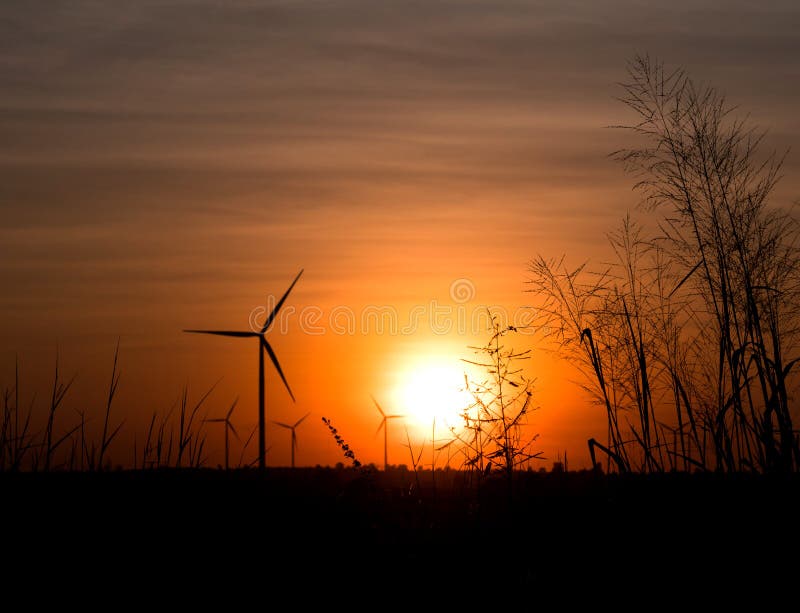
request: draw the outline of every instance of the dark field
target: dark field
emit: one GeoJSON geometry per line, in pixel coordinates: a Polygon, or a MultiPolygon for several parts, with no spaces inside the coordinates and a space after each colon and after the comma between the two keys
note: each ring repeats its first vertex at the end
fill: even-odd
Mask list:
{"type": "Polygon", "coordinates": [[[503,480],[488,480],[480,487],[469,486],[463,473],[437,470],[435,491],[429,473],[421,473],[419,490],[412,471],[360,472],[316,467],[312,469],[225,472],[215,470],[148,472],[1,474],[6,578],[25,577],[46,560],[49,574],[109,580],[125,588],[176,587],[170,577],[186,577],[213,590],[232,581],[251,591],[255,586],[243,578],[254,577],[265,590],[289,583],[355,590],[363,581],[374,587],[439,585],[458,590],[496,585],[551,589],[565,580],[590,585],[620,584],[666,590],[727,589],[733,586],[773,590],[793,584],[798,572],[798,520],[800,481],[797,477],[668,474],[656,476],[597,476],[587,472],[559,474],[521,473],[510,500],[503,480]]]}

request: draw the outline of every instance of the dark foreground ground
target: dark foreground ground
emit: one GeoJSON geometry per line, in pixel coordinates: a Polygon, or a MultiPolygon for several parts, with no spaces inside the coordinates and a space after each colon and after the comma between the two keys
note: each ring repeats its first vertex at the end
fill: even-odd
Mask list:
{"type": "Polygon", "coordinates": [[[113,586],[122,596],[134,598],[155,589],[194,595],[230,590],[232,594],[254,590],[268,593],[294,586],[297,597],[325,594],[327,599],[352,598],[379,588],[385,594],[409,594],[425,585],[463,596],[472,591],[484,597],[498,590],[549,591],[567,583],[577,593],[590,584],[619,593],[647,589],[656,600],[693,589],[779,591],[800,581],[800,479],[793,477],[726,476],[706,474],[640,477],[598,476],[589,473],[521,474],[510,500],[504,482],[490,480],[478,489],[454,472],[437,474],[435,490],[428,473],[422,476],[420,490],[412,473],[314,469],[218,472],[214,471],[117,472],[100,474],[0,474],[0,514],[4,589],[32,577],[66,579],[68,584],[113,586]]]}

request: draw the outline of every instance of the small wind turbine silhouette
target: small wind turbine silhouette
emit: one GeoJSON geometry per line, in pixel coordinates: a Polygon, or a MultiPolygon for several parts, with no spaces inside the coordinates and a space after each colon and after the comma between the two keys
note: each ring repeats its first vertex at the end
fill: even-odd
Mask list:
{"type": "Polygon", "coordinates": [[[280,426],[291,430],[291,468],[295,469],[295,453],[297,446],[297,442],[296,429],[311,413],[307,413],[293,425],[291,425],[273,420],[274,423],[280,426]]]}
{"type": "Polygon", "coordinates": [[[264,382],[264,352],[266,351],[282,380],[293,401],[294,397],[278,361],[277,357],[265,337],[265,333],[275,318],[290,292],[299,279],[303,272],[302,268],[301,270],[267,318],[260,332],[248,331],[190,330],[184,330],[184,332],[191,333],[207,334],[240,338],[257,337],[259,341],[259,448],[258,464],[260,469],[265,469],[266,442],[265,437],[265,405],[264,382]]]}
{"type": "Polygon", "coordinates": [[[375,398],[371,396],[374,403],[381,415],[382,419],[378,428],[376,434],[383,428],[384,432],[384,471],[388,470],[388,426],[387,421],[390,419],[401,418],[405,416],[401,414],[386,414],[381,407],[375,398]]]}
{"type": "Polygon", "coordinates": [[[234,436],[239,440],[239,436],[230,420],[230,418],[238,402],[238,396],[232,404],[228,412],[224,418],[215,418],[202,420],[205,422],[212,423],[221,423],[225,424],[224,440],[225,458],[225,471],[229,470],[229,432],[233,432],[234,436]]]}

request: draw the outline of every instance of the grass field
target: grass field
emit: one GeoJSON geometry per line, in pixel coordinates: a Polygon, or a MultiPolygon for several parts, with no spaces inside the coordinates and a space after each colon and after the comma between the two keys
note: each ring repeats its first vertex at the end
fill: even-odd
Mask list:
{"type": "Polygon", "coordinates": [[[123,583],[187,572],[213,581],[237,581],[237,575],[257,575],[264,586],[291,584],[350,586],[356,580],[376,587],[436,585],[455,590],[502,585],[550,590],[565,579],[579,584],[680,589],[743,586],[777,589],[796,573],[800,492],[798,476],[776,478],[704,474],[673,474],[641,476],[598,476],[591,473],[518,473],[513,499],[508,498],[502,480],[488,480],[479,487],[467,486],[464,473],[438,471],[434,491],[429,473],[421,473],[419,490],[410,471],[356,471],[351,469],[313,468],[230,471],[188,470],[2,474],[4,542],[12,571],[26,574],[46,557],[50,572],[110,576],[123,583]]]}

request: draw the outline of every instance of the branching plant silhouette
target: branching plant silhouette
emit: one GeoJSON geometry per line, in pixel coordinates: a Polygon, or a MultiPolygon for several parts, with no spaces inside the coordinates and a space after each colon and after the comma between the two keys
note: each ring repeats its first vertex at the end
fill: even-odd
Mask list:
{"type": "Polygon", "coordinates": [[[658,215],[658,231],[650,236],[628,218],[620,230],[608,235],[617,259],[605,269],[591,272],[584,265],[571,270],[560,260],[535,259],[530,265],[532,291],[543,298],[541,325],[585,374],[586,387],[607,413],[607,445],[589,444],[606,452],[609,466],[621,471],[710,470],[730,472],[788,472],[800,468],[800,450],[789,393],[798,362],[798,309],[800,294],[800,262],[798,220],[768,202],[780,175],[783,157],[759,152],[764,133],[733,115],[734,110],[714,87],[697,85],[683,70],[670,71],[647,57],[637,57],[631,62],[621,101],[638,117],[632,125],[620,126],[646,142],[639,148],[619,150],[613,154],[636,179],[647,210],[658,215]]]}
{"type": "Polygon", "coordinates": [[[505,344],[517,329],[512,326],[502,326],[494,315],[490,313],[492,334],[485,346],[471,348],[481,356],[478,360],[463,360],[485,370],[487,377],[478,381],[465,378],[466,387],[474,401],[462,414],[463,428],[450,430],[459,442],[465,457],[464,466],[474,474],[479,482],[493,470],[500,471],[505,477],[509,498],[513,495],[514,471],[534,459],[542,459],[542,452],[533,452],[532,447],[539,435],[527,436],[528,415],[534,410],[532,386],[533,382],[524,375],[520,363],[530,359],[530,349],[519,351],[505,344]]]}

